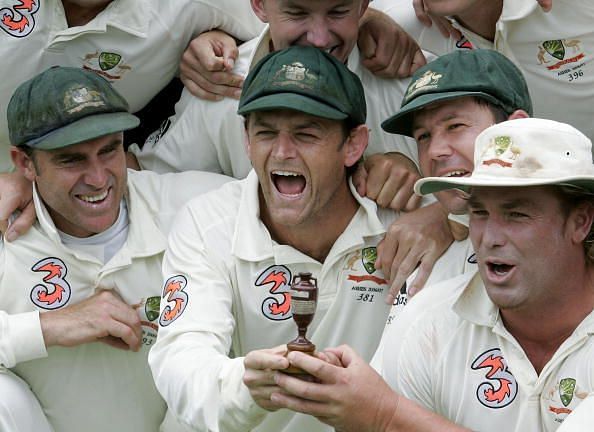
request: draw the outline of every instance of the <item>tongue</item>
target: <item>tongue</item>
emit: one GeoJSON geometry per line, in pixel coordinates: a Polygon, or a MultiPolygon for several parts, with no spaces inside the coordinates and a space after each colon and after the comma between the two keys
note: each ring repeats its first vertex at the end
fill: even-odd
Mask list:
{"type": "Polygon", "coordinates": [[[275,184],[279,192],[283,194],[290,195],[295,195],[301,193],[305,187],[305,180],[303,176],[275,176],[275,184]]]}

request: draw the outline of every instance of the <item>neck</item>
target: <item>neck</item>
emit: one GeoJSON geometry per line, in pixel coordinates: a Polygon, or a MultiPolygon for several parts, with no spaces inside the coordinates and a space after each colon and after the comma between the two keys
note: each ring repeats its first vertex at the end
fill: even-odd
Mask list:
{"type": "Polygon", "coordinates": [[[68,0],[62,0],[63,5],[68,26],[70,27],[81,26],[85,25],[92,20],[112,2],[106,0],[103,4],[89,6],[81,6],[68,0]]]}
{"type": "Polygon", "coordinates": [[[503,0],[488,0],[455,16],[456,19],[462,26],[488,40],[493,41],[495,36],[496,24],[501,15],[503,7],[503,0]]]}
{"type": "MultiPolygon", "coordinates": [[[[333,200],[326,205],[324,209],[297,225],[282,225],[271,220],[268,212],[263,211],[261,216],[273,239],[279,243],[289,245],[321,263],[325,261],[332,247],[338,238],[345,230],[357,211],[359,205],[351,192],[346,182],[335,195],[333,200]]],[[[261,197],[260,208],[265,209],[265,202],[261,197]]]]}
{"type": "Polygon", "coordinates": [[[522,347],[538,374],[565,340],[572,334],[579,325],[594,309],[594,273],[591,268],[587,267],[582,278],[573,278],[561,283],[557,288],[562,291],[559,296],[535,306],[530,311],[526,308],[515,310],[509,309],[500,311],[505,327],[516,339],[522,347]]]}

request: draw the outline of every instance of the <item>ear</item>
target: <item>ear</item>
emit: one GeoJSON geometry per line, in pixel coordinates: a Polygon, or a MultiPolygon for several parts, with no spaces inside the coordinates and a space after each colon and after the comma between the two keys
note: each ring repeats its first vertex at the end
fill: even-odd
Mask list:
{"type": "Polygon", "coordinates": [[[10,152],[13,163],[19,172],[28,180],[32,182],[36,180],[37,174],[33,160],[26,153],[20,149],[12,145],[10,152]]]}
{"type": "Polygon", "coordinates": [[[243,137],[245,150],[247,155],[251,162],[251,150],[249,134],[249,127],[248,123],[249,121],[249,117],[243,117],[243,137]]]}
{"type": "Polygon", "coordinates": [[[594,206],[589,203],[583,203],[572,210],[568,218],[566,226],[569,231],[572,240],[577,244],[582,244],[585,239],[587,238],[590,233],[591,228],[594,221],[594,206]]]}
{"type": "Polygon", "coordinates": [[[513,112],[508,118],[508,120],[520,119],[524,118],[528,118],[530,117],[528,113],[525,111],[520,109],[513,112]]]}
{"type": "Polygon", "coordinates": [[[347,167],[353,166],[362,156],[368,144],[369,135],[369,131],[366,125],[362,124],[352,129],[349,134],[344,145],[344,165],[347,167]]]}
{"type": "Polygon", "coordinates": [[[250,0],[252,8],[255,14],[262,22],[267,23],[268,23],[267,13],[266,12],[264,4],[264,0],[250,0]]]}

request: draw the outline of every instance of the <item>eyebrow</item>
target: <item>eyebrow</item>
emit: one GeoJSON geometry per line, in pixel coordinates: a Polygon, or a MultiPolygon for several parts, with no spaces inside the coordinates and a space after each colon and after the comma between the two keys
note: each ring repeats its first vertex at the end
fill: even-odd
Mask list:
{"type": "MultiPolygon", "coordinates": [[[[516,209],[520,207],[525,208],[531,208],[535,207],[535,203],[532,199],[528,198],[521,198],[517,199],[512,199],[504,202],[498,205],[499,208],[506,210],[516,209]]],[[[484,204],[475,196],[471,194],[468,200],[468,205],[474,207],[484,207],[484,204]]]]}
{"type": "MultiPolygon", "coordinates": [[[[53,154],[50,161],[59,163],[71,159],[83,159],[87,157],[85,153],[79,152],[74,152],[66,150],[53,154]]],[[[99,149],[98,153],[103,153],[103,152],[112,150],[123,144],[123,139],[119,136],[114,138],[99,149]]]]}

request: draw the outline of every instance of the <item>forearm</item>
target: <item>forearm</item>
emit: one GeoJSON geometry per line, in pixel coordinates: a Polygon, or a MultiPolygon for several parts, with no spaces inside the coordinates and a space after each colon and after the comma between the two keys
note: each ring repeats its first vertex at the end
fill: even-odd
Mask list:
{"type": "Polygon", "coordinates": [[[447,419],[437,414],[402,396],[395,394],[395,397],[385,406],[383,415],[386,420],[381,428],[374,432],[432,432],[436,431],[445,432],[468,432],[469,429],[456,425],[447,419]]]}
{"type": "Polygon", "coordinates": [[[196,430],[240,432],[254,428],[263,418],[266,412],[255,404],[242,381],[243,373],[243,358],[231,359],[209,348],[197,348],[200,342],[187,334],[174,339],[178,340],[170,344],[167,337],[160,339],[150,352],[149,359],[156,385],[171,410],[182,420],[196,430]]]}

